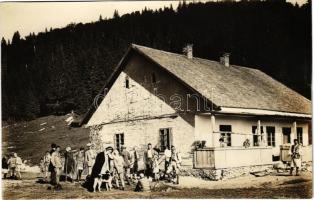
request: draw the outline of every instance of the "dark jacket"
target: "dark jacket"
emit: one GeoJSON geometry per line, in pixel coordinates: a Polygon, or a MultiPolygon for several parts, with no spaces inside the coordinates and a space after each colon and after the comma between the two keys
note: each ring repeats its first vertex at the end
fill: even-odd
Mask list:
{"type": "MultiPolygon", "coordinates": [[[[103,166],[105,162],[105,156],[107,156],[109,156],[104,154],[106,153],[102,152],[99,152],[101,153],[98,153],[95,160],[95,164],[94,164],[92,169],[91,178],[93,178],[98,177],[98,176],[101,172],[103,166]]],[[[111,167],[110,164],[111,166],[110,158],[108,157],[108,162],[109,168],[111,167]]]]}

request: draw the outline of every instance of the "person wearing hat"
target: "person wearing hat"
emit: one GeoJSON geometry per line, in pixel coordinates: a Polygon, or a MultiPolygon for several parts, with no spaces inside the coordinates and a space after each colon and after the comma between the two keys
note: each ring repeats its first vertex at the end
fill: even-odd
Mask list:
{"type": "Polygon", "coordinates": [[[126,173],[124,173],[126,177],[126,182],[127,180],[128,185],[131,185],[130,175],[131,159],[131,154],[127,151],[125,146],[122,146],[121,149],[122,149],[121,154],[122,158],[123,156],[124,162],[124,172],[126,173]]]}
{"type": "Polygon", "coordinates": [[[110,151],[106,151],[106,147],[104,145],[103,147],[103,151],[97,154],[95,161],[95,163],[92,168],[92,170],[91,177],[94,183],[93,186],[95,183],[95,178],[103,177],[101,176],[105,174],[106,174],[106,172],[110,170],[111,166],[110,167],[111,162],[110,161],[112,158],[110,154],[112,153],[110,151]]]}
{"type": "Polygon", "coordinates": [[[62,167],[61,157],[60,152],[60,146],[57,146],[55,150],[52,154],[51,158],[51,162],[54,168],[54,173],[55,171],[54,176],[55,176],[54,178],[55,182],[53,184],[55,185],[55,189],[58,190],[62,189],[61,188],[60,182],[60,178],[62,167]]]}
{"type": "Polygon", "coordinates": [[[294,144],[291,146],[290,153],[292,161],[291,162],[290,174],[291,176],[295,167],[296,169],[296,176],[299,176],[299,171],[301,168],[301,161],[302,151],[302,147],[301,145],[297,139],[294,139],[294,144]]]}
{"type": "Polygon", "coordinates": [[[85,153],[85,162],[88,168],[88,175],[91,175],[93,166],[95,162],[96,155],[93,149],[92,148],[91,143],[88,143],[87,146],[88,149],[85,153]]]}

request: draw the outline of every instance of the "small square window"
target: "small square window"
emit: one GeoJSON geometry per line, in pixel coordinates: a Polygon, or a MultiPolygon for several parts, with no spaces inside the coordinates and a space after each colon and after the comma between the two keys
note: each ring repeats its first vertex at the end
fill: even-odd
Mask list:
{"type": "Polygon", "coordinates": [[[128,90],[129,86],[129,77],[126,77],[125,80],[125,88],[127,88],[128,90]]]}

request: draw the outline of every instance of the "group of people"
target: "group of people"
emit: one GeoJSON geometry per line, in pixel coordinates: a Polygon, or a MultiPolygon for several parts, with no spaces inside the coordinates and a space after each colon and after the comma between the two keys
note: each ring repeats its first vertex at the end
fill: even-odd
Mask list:
{"type": "Polygon", "coordinates": [[[152,144],[149,143],[146,150],[144,151],[143,160],[145,164],[145,169],[139,170],[139,164],[140,156],[138,151],[136,147],[134,147],[132,153],[127,150],[125,146],[121,146],[121,149],[115,149],[110,146],[106,147],[104,146],[101,152],[96,155],[95,163],[94,163],[90,177],[90,182],[93,182],[92,192],[93,191],[99,190],[102,183],[105,183],[107,189],[112,189],[112,182],[114,182],[116,187],[122,190],[126,189],[125,188],[125,184],[132,185],[136,183],[135,187],[135,191],[149,191],[148,185],[149,180],[158,181],[161,177],[161,171],[160,167],[161,162],[165,161],[165,169],[163,174],[168,175],[174,171],[178,174],[178,170],[180,167],[181,159],[179,153],[176,151],[174,146],[166,149],[163,156],[160,155],[159,152],[152,148],[152,144]]]}
{"type": "Polygon", "coordinates": [[[61,147],[53,143],[50,150],[46,152],[44,156],[41,160],[41,169],[44,175],[44,181],[49,182],[58,190],[62,189],[60,182],[60,177],[62,173],[65,174],[65,179],[73,182],[75,178],[77,181],[81,181],[82,174],[84,169],[88,170],[88,174],[91,174],[92,168],[95,158],[95,153],[91,148],[91,144],[87,144],[88,151],[85,151],[84,147],[81,147],[78,152],[76,151],[72,151],[70,147],[66,147],[64,154],[60,154],[61,147]]]}
{"type": "Polygon", "coordinates": [[[5,178],[18,179],[18,180],[22,179],[21,173],[22,159],[16,154],[18,153],[12,153],[8,156],[9,155],[4,155],[2,158],[2,168],[3,178],[5,178]],[[9,174],[9,177],[6,176],[9,174]]]}
{"type": "Polygon", "coordinates": [[[100,185],[106,185],[106,189],[110,189],[114,186],[119,189],[125,190],[125,184],[132,185],[136,182],[135,189],[137,191],[145,191],[149,190],[147,183],[151,181],[159,181],[160,178],[169,177],[174,172],[178,173],[178,169],[180,168],[181,159],[180,155],[173,146],[166,148],[162,155],[158,150],[152,148],[152,144],[149,143],[143,155],[140,155],[137,147],[135,147],[129,152],[124,145],[117,149],[110,146],[103,146],[101,152],[96,153],[91,143],[87,143],[87,151],[82,147],[77,151],[73,150],[69,147],[65,148],[65,153],[61,155],[59,146],[52,144],[50,151],[47,151],[41,162],[41,166],[45,182],[49,182],[58,190],[62,189],[60,183],[60,177],[62,173],[65,175],[65,179],[72,181],[76,179],[76,181],[81,181],[83,173],[87,177],[84,184],[92,191],[100,190],[100,185]],[[144,165],[144,169],[139,167],[140,159],[143,159],[144,165]],[[159,167],[162,162],[164,162],[165,169],[164,170],[159,167]]]}

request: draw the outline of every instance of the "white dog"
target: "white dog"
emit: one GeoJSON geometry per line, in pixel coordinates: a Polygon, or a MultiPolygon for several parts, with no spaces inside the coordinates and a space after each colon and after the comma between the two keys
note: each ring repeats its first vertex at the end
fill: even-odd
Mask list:
{"type": "Polygon", "coordinates": [[[113,177],[109,171],[107,171],[106,174],[99,174],[99,176],[98,177],[94,179],[94,183],[93,188],[95,193],[96,192],[96,188],[98,188],[98,191],[101,191],[101,187],[102,183],[106,183],[105,184],[107,192],[109,190],[111,190],[112,186],[112,181],[113,177]]]}

